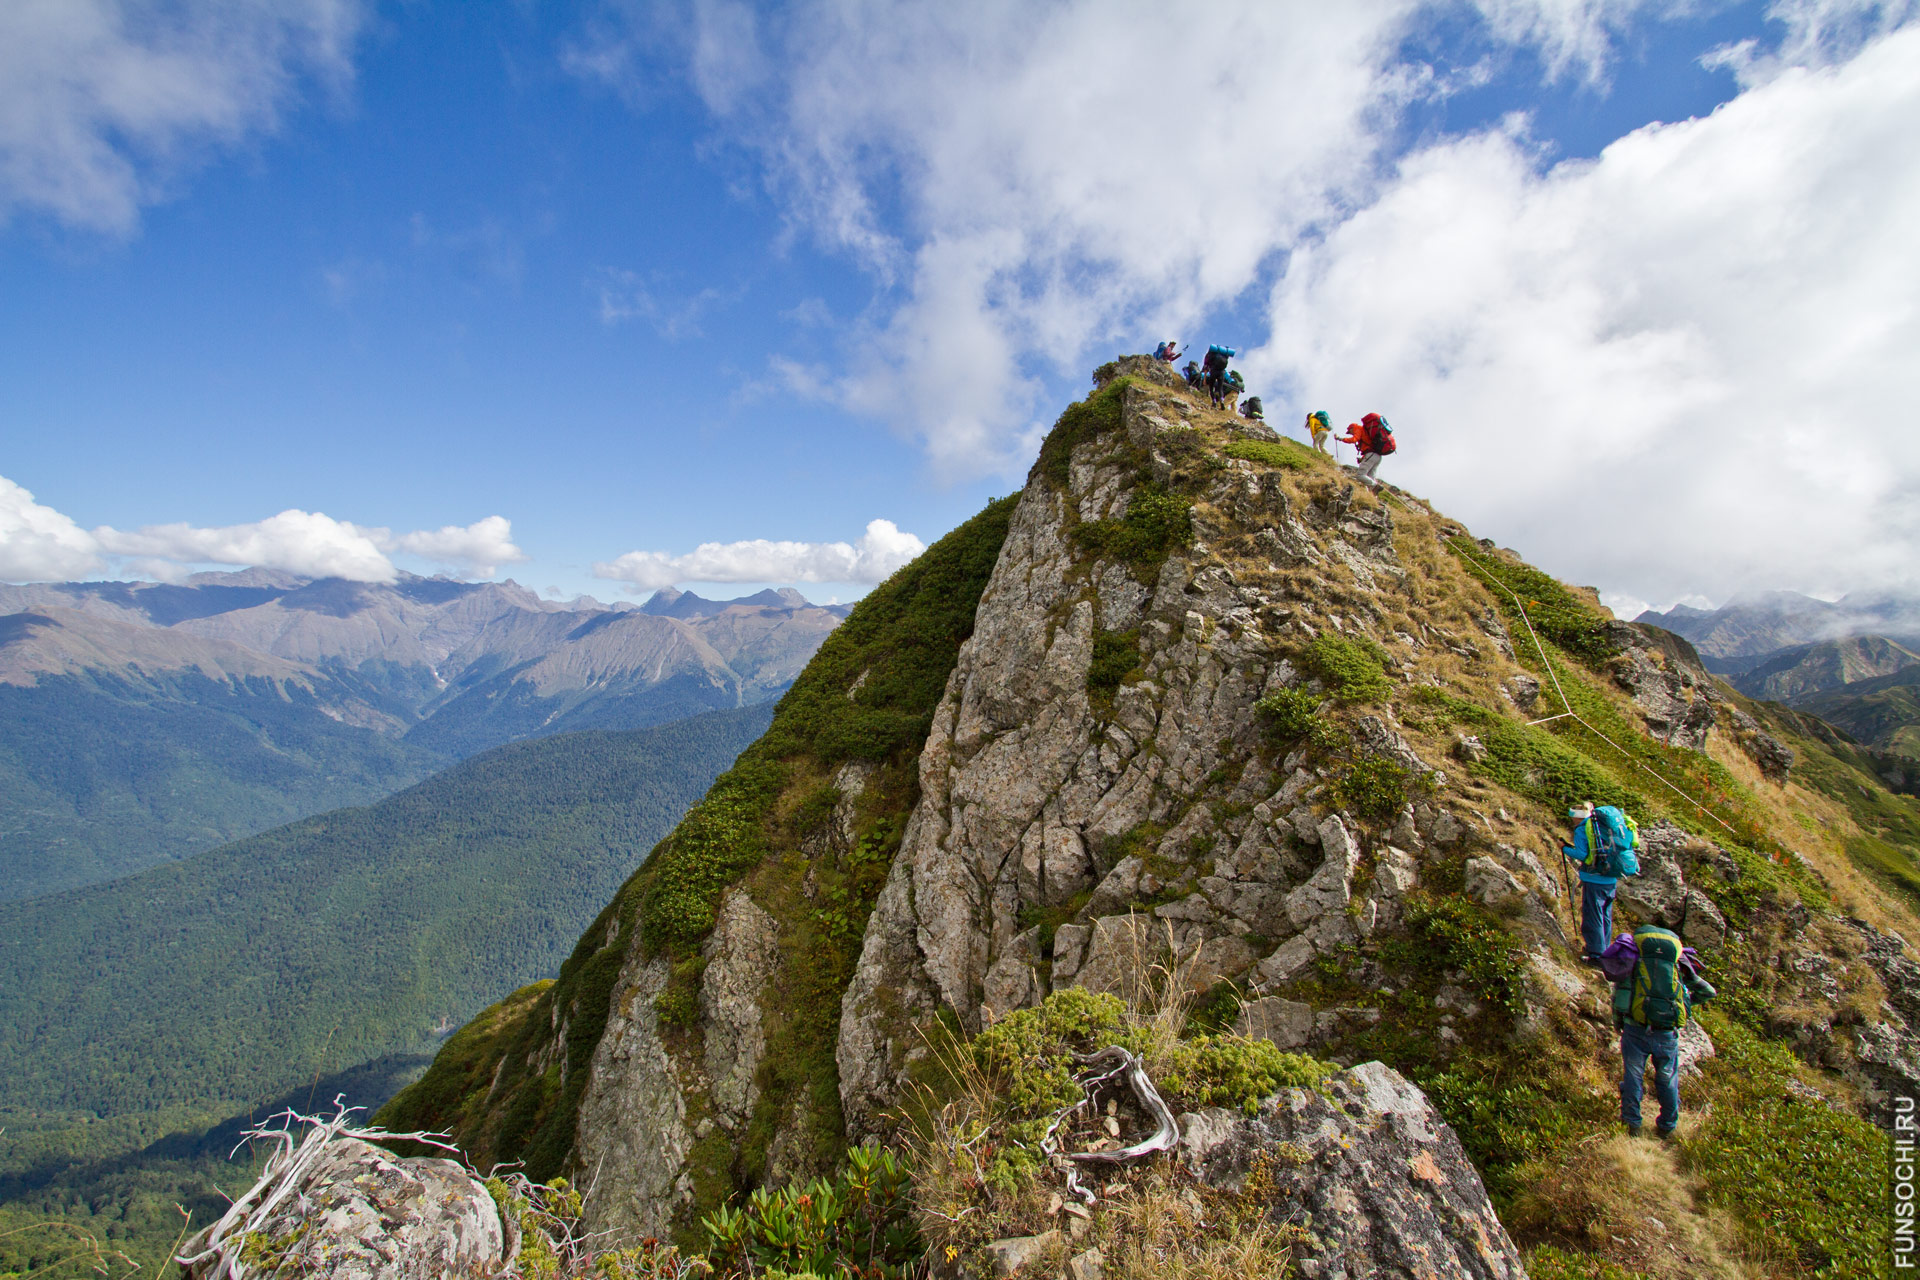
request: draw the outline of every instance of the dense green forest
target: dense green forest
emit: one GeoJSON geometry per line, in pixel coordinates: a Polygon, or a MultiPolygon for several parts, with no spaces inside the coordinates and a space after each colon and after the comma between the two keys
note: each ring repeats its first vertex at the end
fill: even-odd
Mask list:
{"type": "Polygon", "coordinates": [[[303,1079],[391,1052],[421,1050],[497,996],[560,966],[581,928],[714,777],[766,726],[771,708],[747,708],[644,730],[569,735],[501,747],[367,808],[330,812],[110,884],[0,906],[0,1108],[128,1114],[175,1104],[258,1101],[303,1079]]]}
{"type": "Polygon", "coordinates": [[[330,717],[308,690],[265,678],[219,682],[190,671],[161,680],[97,675],[44,678],[32,686],[0,685],[0,899],[28,898],[114,879],[323,810],[368,803],[428,776],[455,758],[429,744],[405,742],[330,717]]]}
{"type": "Polygon", "coordinates": [[[370,807],[329,812],[110,884],[0,906],[0,1274],[59,1245],[45,1226],[14,1237],[4,1233],[54,1214],[155,1257],[179,1204],[205,1202],[244,1171],[223,1161],[243,1117],[271,1112],[265,1100],[322,1105],[343,1087],[353,1102],[378,1103],[420,1068],[441,1035],[508,991],[556,970],[584,926],[715,776],[766,729],[773,708],[767,705],[709,714],[649,729],[564,735],[496,748],[370,807]]]}

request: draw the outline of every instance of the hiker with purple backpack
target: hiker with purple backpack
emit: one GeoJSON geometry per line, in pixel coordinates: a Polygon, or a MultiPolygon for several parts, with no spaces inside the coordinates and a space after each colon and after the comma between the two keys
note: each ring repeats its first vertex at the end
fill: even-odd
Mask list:
{"type": "Polygon", "coordinates": [[[1678,934],[1657,925],[1647,925],[1613,940],[1600,957],[1601,968],[1613,986],[1613,1022],[1620,1032],[1623,1069],[1620,1087],[1622,1121],[1631,1137],[1641,1134],[1645,1068],[1653,1066],[1655,1095],[1660,1105],[1655,1132],[1663,1139],[1671,1137],[1677,1126],[1681,1107],[1678,1086],[1680,1034],[1697,1007],[1717,995],[1694,948],[1685,945],[1678,934]]]}

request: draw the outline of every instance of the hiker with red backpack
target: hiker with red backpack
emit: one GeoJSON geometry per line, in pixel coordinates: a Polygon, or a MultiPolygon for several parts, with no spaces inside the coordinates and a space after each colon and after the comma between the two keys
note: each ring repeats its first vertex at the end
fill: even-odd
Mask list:
{"type": "Polygon", "coordinates": [[[1655,1133],[1665,1140],[1676,1130],[1680,1111],[1678,1080],[1680,1032],[1691,1018],[1693,1009],[1718,994],[1706,979],[1697,954],[1672,930],[1649,924],[1615,940],[1604,952],[1603,969],[1613,984],[1613,1021],[1620,1033],[1623,1071],[1620,1087],[1622,1121],[1631,1137],[1642,1133],[1642,1105],[1647,1065],[1653,1065],[1655,1094],[1660,1104],[1655,1133]]]}
{"type": "Polygon", "coordinates": [[[1598,966],[1608,945],[1612,927],[1612,913],[1619,877],[1638,875],[1639,869],[1635,850],[1640,846],[1637,824],[1619,808],[1609,805],[1596,808],[1590,800],[1569,810],[1568,817],[1576,821],[1570,844],[1563,846],[1562,853],[1577,866],[1583,889],[1581,919],[1584,963],[1598,966]]]}
{"type": "Polygon", "coordinates": [[[1387,420],[1377,413],[1370,412],[1358,423],[1349,425],[1347,434],[1337,442],[1353,445],[1360,456],[1357,466],[1358,476],[1371,487],[1378,487],[1374,475],[1383,457],[1394,452],[1397,447],[1387,420]]]}

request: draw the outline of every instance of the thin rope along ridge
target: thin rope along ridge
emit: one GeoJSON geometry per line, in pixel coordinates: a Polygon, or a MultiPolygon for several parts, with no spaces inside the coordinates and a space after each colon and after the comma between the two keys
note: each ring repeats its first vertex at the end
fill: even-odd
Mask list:
{"type": "Polygon", "coordinates": [[[1734,835],[1739,835],[1736,829],[1691,795],[1637,758],[1633,754],[1574,712],[1558,679],[1555,669],[1533,627],[1525,603],[1492,570],[1487,564],[1471,554],[1456,547],[1457,552],[1482,569],[1491,583],[1507,593],[1513,599],[1544,666],[1565,709],[1562,714],[1529,723],[1538,724],[1551,720],[1570,717],[1612,747],[1631,763],[1664,785],[1734,835]]]}

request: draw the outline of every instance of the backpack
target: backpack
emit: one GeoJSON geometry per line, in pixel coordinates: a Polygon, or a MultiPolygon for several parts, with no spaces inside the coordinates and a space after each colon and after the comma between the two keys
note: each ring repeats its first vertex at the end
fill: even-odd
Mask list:
{"type": "Polygon", "coordinates": [[[1639,845],[1639,835],[1636,821],[1617,807],[1608,805],[1596,808],[1587,824],[1589,857],[1588,867],[1592,874],[1613,878],[1639,875],[1639,866],[1634,851],[1639,845]]]}
{"type": "MultiPolygon", "coordinates": [[[[1672,1031],[1684,1026],[1689,1018],[1689,1001],[1680,964],[1683,945],[1678,935],[1658,926],[1643,926],[1633,934],[1639,955],[1629,979],[1620,990],[1625,992],[1625,1019],[1656,1031],[1672,1031]]],[[[1622,1002],[1618,991],[1615,997],[1616,1008],[1622,1002]]]]}
{"type": "Polygon", "coordinates": [[[1259,396],[1253,396],[1246,401],[1243,410],[1246,417],[1256,419],[1263,416],[1263,405],[1259,396]]]}
{"type": "Polygon", "coordinates": [[[1371,445],[1370,452],[1382,455],[1390,455],[1396,451],[1397,445],[1386,421],[1382,418],[1373,427],[1370,441],[1371,445]]]}
{"type": "Polygon", "coordinates": [[[1204,370],[1209,373],[1220,373],[1225,371],[1232,354],[1232,350],[1214,346],[1210,346],[1204,361],[1204,370]]]}

